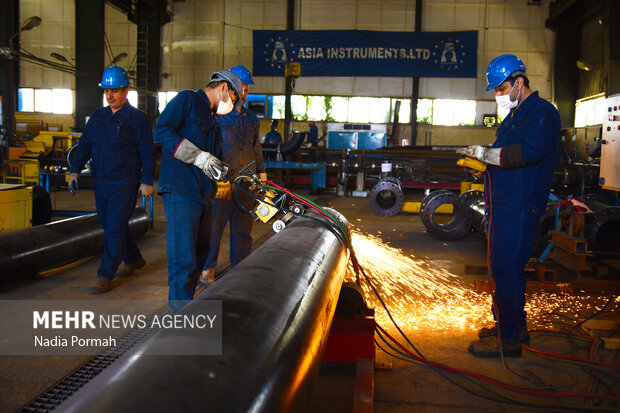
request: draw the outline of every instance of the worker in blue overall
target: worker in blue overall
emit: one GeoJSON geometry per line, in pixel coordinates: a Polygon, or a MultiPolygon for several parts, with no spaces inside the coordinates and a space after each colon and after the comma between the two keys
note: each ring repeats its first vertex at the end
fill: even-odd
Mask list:
{"type": "MultiPolygon", "coordinates": [[[[318,128],[313,120],[308,121],[309,129],[307,137],[307,141],[309,145],[313,148],[318,146],[318,128]]],[[[316,155],[316,149],[309,149],[310,159],[314,164],[317,160],[316,155]]]]}
{"type": "Polygon", "coordinates": [[[129,220],[135,208],[138,192],[143,196],[152,195],[155,166],[155,154],[151,126],[145,114],[131,105],[127,98],[130,83],[126,72],[118,66],[109,66],[104,72],[99,87],[103,88],[108,105],[95,111],[88,120],[76,150],[70,169],[69,186],[71,190],[77,189],[78,176],[88,160],[92,158],[91,171],[95,178],[94,190],[98,220],[104,231],[104,251],[97,274],[97,280],[91,291],[95,294],[104,293],[111,289],[111,281],[115,276],[124,277],[132,275],[135,270],[143,267],[146,263],[139,250],[129,229],[129,220]]]}
{"type": "Polygon", "coordinates": [[[226,168],[217,157],[219,149],[219,129],[215,120],[215,114],[224,115],[231,112],[239,102],[243,89],[240,78],[229,70],[213,72],[206,87],[202,89],[181,91],[168,103],[158,119],[154,132],[155,141],[162,144],[163,148],[158,189],[158,193],[162,195],[167,223],[167,252],[169,280],[169,302],[171,309],[175,311],[193,298],[195,287],[210,249],[211,204],[216,182],[226,180],[226,168]]]}
{"type": "MultiPolygon", "coordinates": [[[[259,135],[260,124],[254,112],[244,107],[247,97],[249,86],[254,84],[249,70],[243,66],[239,65],[229,69],[238,75],[242,82],[243,88],[240,108],[225,115],[216,117],[221,127],[221,146],[223,159],[229,166],[228,176],[230,180],[224,183],[218,183],[218,188],[213,204],[213,215],[210,251],[200,278],[200,285],[208,286],[214,282],[214,273],[219,255],[220,243],[225,228],[228,222],[230,226],[230,263],[232,268],[250,254],[252,246],[252,240],[251,233],[253,222],[252,216],[238,208],[232,198],[232,189],[231,182],[239,176],[241,169],[253,163],[251,170],[259,175],[260,180],[267,180],[259,135]]],[[[238,191],[239,198],[244,199],[243,191],[238,191]]]]}
{"type": "Polygon", "coordinates": [[[496,132],[496,140],[490,148],[476,145],[456,151],[480,160],[488,164],[485,180],[485,198],[488,242],[489,248],[489,273],[495,282],[492,311],[495,319],[495,327],[480,329],[479,334],[480,340],[472,342],[468,349],[475,357],[500,357],[501,350],[504,357],[521,357],[521,343],[529,343],[529,335],[526,324],[525,299],[525,267],[532,250],[540,219],[544,213],[550,191],[561,126],[559,113],[554,106],[539,96],[537,91],[530,90],[525,66],[519,57],[506,53],[491,61],[487,69],[487,91],[494,89],[497,105],[511,110],[496,132]]]}
{"type": "Polygon", "coordinates": [[[282,138],[281,134],[277,131],[279,121],[275,118],[271,123],[271,131],[266,134],[264,142],[266,144],[271,144],[278,145],[282,143],[282,138]]]}

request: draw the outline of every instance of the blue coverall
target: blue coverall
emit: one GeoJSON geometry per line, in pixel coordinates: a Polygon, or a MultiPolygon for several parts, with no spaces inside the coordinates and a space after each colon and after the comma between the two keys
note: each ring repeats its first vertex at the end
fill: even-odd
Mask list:
{"type": "Polygon", "coordinates": [[[266,144],[273,144],[277,145],[282,143],[282,137],[280,133],[275,129],[273,129],[268,133],[266,134],[264,142],[266,144]]]}
{"type": "MultiPolygon", "coordinates": [[[[229,166],[228,178],[232,180],[239,176],[241,169],[255,161],[251,168],[256,174],[265,172],[264,161],[259,136],[259,122],[254,112],[244,107],[240,113],[235,110],[226,115],[217,117],[221,130],[222,139],[221,146],[223,159],[229,166]]],[[[252,217],[238,208],[233,200],[215,198],[213,202],[213,227],[211,233],[211,248],[204,269],[216,268],[221,240],[226,224],[230,222],[230,263],[232,268],[251,253],[252,241],[251,233],[253,221],[252,217]]],[[[244,205],[248,203],[242,191],[238,191],[239,199],[244,205]]],[[[250,171],[244,171],[245,175],[250,171]]]]}
{"type": "Polygon", "coordinates": [[[167,221],[167,254],[169,278],[169,298],[172,309],[182,306],[182,302],[193,299],[196,283],[209,251],[211,212],[210,207],[215,187],[202,170],[191,163],[186,163],[173,157],[185,138],[202,151],[217,154],[217,126],[212,114],[210,103],[204,91],[200,89],[196,91],[188,90],[181,91],[168,103],[158,119],[154,132],[154,140],[163,145],[158,191],[163,197],[165,213],[167,221]]]}
{"type": "Polygon", "coordinates": [[[135,208],[138,190],[141,183],[148,185],[153,185],[155,166],[155,154],[151,128],[146,115],[126,102],[115,114],[109,107],[103,107],[93,113],[85,127],[70,168],[70,173],[80,173],[87,161],[91,158],[91,171],[95,178],[94,191],[99,222],[104,231],[104,250],[97,275],[112,280],[121,261],[131,265],[142,256],[129,229],[128,222],[135,208]]]}
{"type": "Polygon", "coordinates": [[[494,305],[493,313],[499,325],[502,340],[518,341],[520,328],[526,326],[525,297],[525,267],[532,250],[540,218],[544,214],[551,185],[561,126],[559,113],[553,105],[538,96],[538,92],[534,92],[521,103],[517,109],[513,109],[498,128],[493,148],[501,148],[520,144],[523,167],[508,168],[489,165],[485,179],[485,192],[487,227],[487,235],[489,239],[489,271],[496,284],[493,300],[494,305]]]}

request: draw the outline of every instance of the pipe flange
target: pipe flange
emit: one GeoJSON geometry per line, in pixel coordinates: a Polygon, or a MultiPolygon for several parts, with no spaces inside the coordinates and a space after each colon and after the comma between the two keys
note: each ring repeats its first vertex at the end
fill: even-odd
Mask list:
{"type": "Polygon", "coordinates": [[[402,191],[402,187],[401,182],[398,178],[391,176],[388,176],[381,178],[379,182],[392,182],[399,186],[399,189],[400,187],[402,191]]]}
{"type": "Polygon", "coordinates": [[[372,188],[369,194],[369,199],[372,210],[378,215],[387,217],[397,215],[402,209],[404,200],[402,188],[393,182],[382,180],[372,188]]]}
{"type": "Polygon", "coordinates": [[[431,199],[427,201],[425,208],[420,214],[421,220],[429,234],[438,239],[444,241],[454,241],[463,238],[469,231],[471,227],[472,217],[471,211],[466,205],[459,201],[458,196],[450,192],[444,192],[436,191],[431,199]],[[451,220],[444,224],[437,223],[434,219],[436,211],[439,206],[445,204],[453,204],[453,215],[451,220]]]}
{"type": "Polygon", "coordinates": [[[427,203],[434,198],[437,194],[442,193],[451,193],[449,190],[445,189],[440,189],[431,192],[427,195],[425,196],[421,202],[420,209],[420,213],[421,215],[425,208],[427,203]]]}
{"type": "Polygon", "coordinates": [[[474,205],[478,203],[481,199],[484,203],[484,195],[483,191],[477,190],[470,190],[465,192],[458,197],[460,201],[464,204],[468,206],[474,205]]]}

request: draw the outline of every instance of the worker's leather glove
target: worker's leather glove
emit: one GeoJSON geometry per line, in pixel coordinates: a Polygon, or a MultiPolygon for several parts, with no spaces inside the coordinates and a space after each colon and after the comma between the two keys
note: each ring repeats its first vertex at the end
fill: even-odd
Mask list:
{"type": "Polygon", "coordinates": [[[472,158],[477,159],[485,163],[495,165],[500,165],[500,160],[501,148],[491,148],[478,145],[474,145],[456,150],[456,153],[472,158]]]}
{"type": "Polygon", "coordinates": [[[258,174],[260,179],[262,182],[266,182],[267,180],[267,173],[263,172],[258,174]]]}
{"type": "Polygon", "coordinates": [[[201,151],[196,157],[193,164],[202,169],[205,174],[212,180],[218,182],[222,182],[227,180],[227,176],[228,169],[218,158],[211,154],[207,152],[201,151]]]}
{"type": "Polygon", "coordinates": [[[140,193],[142,197],[146,197],[152,195],[153,193],[153,185],[141,184],[139,189],[139,193],[140,193]]]}
{"type": "Polygon", "coordinates": [[[219,182],[227,180],[228,167],[221,162],[218,158],[211,154],[202,150],[187,139],[182,139],[173,155],[177,159],[189,164],[193,164],[199,168],[212,180],[219,182]]]}
{"type": "Polygon", "coordinates": [[[79,174],[77,173],[71,173],[69,176],[68,184],[68,188],[69,192],[73,195],[75,195],[75,192],[78,188],[78,178],[79,174]]]}
{"type": "Polygon", "coordinates": [[[230,180],[225,182],[217,182],[217,187],[216,198],[219,199],[224,199],[228,200],[232,199],[232,188],[230,180]]]}

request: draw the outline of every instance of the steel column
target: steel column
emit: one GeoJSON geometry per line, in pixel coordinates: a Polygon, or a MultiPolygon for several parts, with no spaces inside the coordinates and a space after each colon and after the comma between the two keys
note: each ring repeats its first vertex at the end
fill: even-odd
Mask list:
{"type": "Polygon", "coordinates": [[[90,116],[94,111],[102,106],[102,90],[98,87],[105,64],[104,59],[105,8],[103,0],[75,0],[76,18],[76,107],[75,111],[76,117],[76,129],[82,131],[86,122],[86,117],[90,116]]]}

